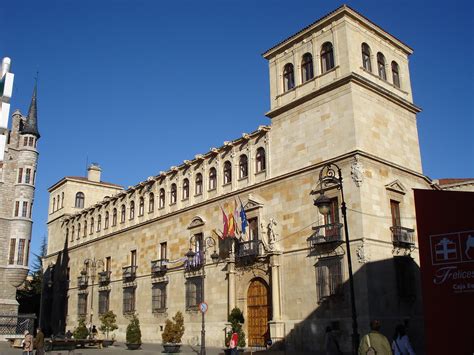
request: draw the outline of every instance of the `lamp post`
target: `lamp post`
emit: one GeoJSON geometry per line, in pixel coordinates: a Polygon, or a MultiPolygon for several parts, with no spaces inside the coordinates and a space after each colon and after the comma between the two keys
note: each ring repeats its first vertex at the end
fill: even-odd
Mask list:
{"type": "Polygon", "coordinates": [[[93,314],[94,314],[93,307],[93,302],[94,294],[93,289],[98,266],[104,268],[104,262],[101,260],[96,260],[94,257],[93,259],[87,258],[84,262],[84,266],[85,266],[84,270],[89,277],[90,275],[91,281],[91,299],[90,322],[90,326],[92,326],[93,314]]]}
{"type": "Polygon", "coordinates": [[[356,305],[354,287],[354,282],[350,249],[349,234],[347,219],[347,210],[343,190],[343,180],[341,170],[335,163],[329,163],[323,166],[319,174],[319,179],[318,183],[319,187],[319,197],[314,201],[314,205],[318,207],[320,213],[326,216],[330,211],[331,200],[324,194],[325,188],[335,187],[341,191],[341,210],[343,217],[345,240],[347,255],[349,275],[350,294],[352,317],[352,345],[353,353],[357,354],[359,339],[356,305]]]}
{"type": "MultiPolygon", "coordinates": [[[[205,292],[204,281],[205,273],[204,267],[206,263],[206,252],[208,248],[213,247],[214,250],[211,256],[212,261],[215,262],[218,260],[219,256],[216,250],[216,241],[210,236],[206,237],[202,240],[199,240],[194,234],[190,239],[190,247],[188,251],[185,255],[188,261],[188,265],[192,265],[192,264],[197,253],[192,250],[192,247],[198,246],[200,250],[198,252],[202,251],[202,266],[203,270],[202,277],[202,298],[201,302],[203,303],[205,299],[205,292]],[[201,248],[199,241],[203,243],[201,248]]],[[[202,319],[201,340],[200,355],[206,355],[205,340],[205,310],[201,309],[202,319]]]]}

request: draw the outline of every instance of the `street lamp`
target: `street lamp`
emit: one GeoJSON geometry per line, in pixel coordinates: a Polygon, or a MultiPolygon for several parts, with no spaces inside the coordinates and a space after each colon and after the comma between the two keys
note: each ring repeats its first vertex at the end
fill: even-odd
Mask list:
{"type": "MultiPolygon", "coordinates": [[[[202,261],[203,272],[202,275],[202,304],[204,303],[205,295],[204,279],[205,275],[204,271],[204,267],[206,263],[206,253],[207,249],[211,247],[213,248],[213,252],[211,256],[213,263],[218,262],[219,256],[216,250],[216,241],[212,237],[208,236],[201,241],[203,242],[202,249],[202,254],[203,252],[202,261]]],[[[192,249],[197,246],[199,241],[196,237],[196,235],[192,235],[190,239],[190,247],[188,251],[185,255],[188,261],[188,265],[192,265],[194,261],[196,254],[192,249]]],[[[205,340],[205,313],[207,309],[200,309],[202,316],[201,342],[200,355],[206,355],[205,340]]]]}
{"type": "Polygon", "coordinates": [[[93,290],[95,279],[97,272],[97,267],[102,267],[103,270],[104,266],[104,262],[101,260],[96,260],[95,258],[91,259],[89,258],[84,261],[84,267],[85,275],[90,275],[91,281],[91,299],[90,324],[92,327],[93,313],[94,315],[93,306],[93,298],[94,294],[93,290]],[[90,268],[90,273],[89,271],[90,268]]]}
{"type": "Polygon", "coordinates": [[[343,190],[343,180],[341,170],[335,163],[327,163],[321,170],[319,174],[319,179],[318,183],[319,187],[319,197],[314,201],[314,205],[318,207],[320,213],[326,216],[329,214],[331,206],[330,207],[331,200],[324,194],[325,188],[335,187],[341,191],[341,210],[343,217],[345,237],[349,275],[350,293],[352,317],[352,327],[353,331],[352,338],[352,345],[353,353],[357,355],[357,351],[359,343],[359,338],[356,305],[355,301],[354,282],[350,249],[349,234],[347,220],[347,210],[343,190]]]}

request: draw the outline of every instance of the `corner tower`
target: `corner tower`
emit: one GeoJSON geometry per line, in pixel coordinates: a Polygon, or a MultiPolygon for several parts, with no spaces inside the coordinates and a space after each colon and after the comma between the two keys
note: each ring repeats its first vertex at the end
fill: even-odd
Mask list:
{"type": "Polygon", "coordinates": [[[18,307],[16,299],[16,288],[23,283],[28,272],[28,259],[32,228],[32,213],[34,197],[38,156],[37,144],[40,137],[38,129],[37,104],[37,85],[35,85],[29,109],[27,116],[23,116],[17,109],[12,116],[12,125],[10,130],[5,129],[5,147],[3,151],[4,159],[0,163],[0,257],[0,284],[0,306],[3,310],[16,314],[18,307]]]}

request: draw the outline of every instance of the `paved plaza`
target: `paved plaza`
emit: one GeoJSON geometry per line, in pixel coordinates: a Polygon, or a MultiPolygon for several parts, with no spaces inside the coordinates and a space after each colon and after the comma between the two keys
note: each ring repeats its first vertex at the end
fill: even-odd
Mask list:
{"type": "MultiPolygon", "coordinates": [[[[164,348],[159,344],[142,344],[141,350],[130,352],[123,343],[118,343],[113,346],[101,349],[91,348],[77,349],[73,351],[69,351],[65,350],[48,352],[47,355],[100,355],[113,354],[144,355],[161,354],[164,348]]],[[[22,349],[15,348],[11,348],[5,340],[0,343],[0,355],[22,355],[22,349]]],[[[183,345],[180,354],[185,355],[194,355],[199,354],[200,349],[199,346],[193,346],[183,345]]],[[[207,355],[214,355],[223,354],[223,348],[217,348],[207,347],[206,349],[207,355]]]]}

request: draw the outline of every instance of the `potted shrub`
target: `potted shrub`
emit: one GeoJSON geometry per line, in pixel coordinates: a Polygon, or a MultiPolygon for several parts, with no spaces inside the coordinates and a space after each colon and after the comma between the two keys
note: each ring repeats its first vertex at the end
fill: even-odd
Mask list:
{"type": "Polygon", "coordinates": [[[234,332],[238,334],[238,349],[239,353],[242,353],[246,345],[245,334],[243,330],[244,318],[242,311],[238,308],[234,308],[231,312],[228,317],[228,321],[230,324],[230,329],[227,333],[226,340],[226,344],[227,349],[224,350],[227,355],[231,353],[230,349],[228,349],[232,335],[234,332]]]}
{"type": "Polygon", "coordinates": [[[127,326],[126,333],[126,345],[129,350],[136,350],[140,348],[141,344],[141,333],[139,321],[138,317],[134,314],[131,318],[129,325],[127,326]]]}
{"type": "Polygon", "coordinates": [[[112,345],[114,342],[114,338],[113,334],[111,339],[109,336],[109,333],[117,329],[118,329],[118,327],[116,323],[116,316],[113,311],[109,310],[101,315],[100,316],[99,318],[101,322],[101,327],[100,325],[99,330],[105,335],[105,339],[103,341],[103,346],[106,347],[112,345]]]}
{"type": "Polygon", "coordinates": [[[167,319],[165,323],[165,327],[162,336],[164,351],[166,353],[175,353],[179,352],[181,344],[181,340],[185,330],[183,314],[178,311],[172,319],[173,320],[167,319]]]}
{"type": "Polygon", "coordinates": [[[83,340],[88,338],[89,332],[85,324],[85,319],[84,317],[80,317],[78,321],[78,326],[74,329],[73,334],[75,340],[83,340]]]}

